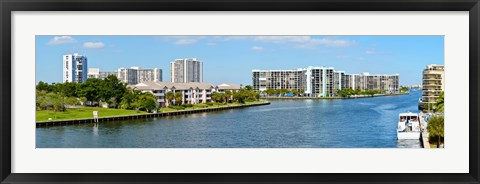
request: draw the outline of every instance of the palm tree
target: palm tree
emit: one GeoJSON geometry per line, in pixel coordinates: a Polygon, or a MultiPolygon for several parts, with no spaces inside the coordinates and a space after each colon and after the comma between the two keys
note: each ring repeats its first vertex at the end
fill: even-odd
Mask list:
{"type": "Polygon", "coordinates": [[[170,103],[174,100],[174,92],[170,91],[167,92],[165,97],[168,103],[166,104],[168,104],[167,107],[168,107],[170,103]]]}
{"type": "Polygon", "coordinates": [[[228,90],[226,91],[225,92],[225,93],[227,100],[225,101],[229,102],[231,99],[232,95],[232,91],[228,90]]]}
{"type": "Polygon", "coordinates": [[[435,136],[438,138],[437,143],[437,148],[439,148],[442,136],[443,138],[444,136],[444,117],[442,116],[434,116],[428,120],[428,124],[427,129],[429,133],[430,136],[435,137],[435,136]]]}
{"type": "Polygon", "coordinates": [[[182,102],[183,97],[181,96],[183,96],[182,92],[175,92],[174,95],[175,103],[177,104],[181,104],[182,102]]]}
{"type": "Polygon", "coordinates": [[[442,91],[437,99],[436,98],[435,110],[443,112],[444,110],[444,91],[442,91]]]}

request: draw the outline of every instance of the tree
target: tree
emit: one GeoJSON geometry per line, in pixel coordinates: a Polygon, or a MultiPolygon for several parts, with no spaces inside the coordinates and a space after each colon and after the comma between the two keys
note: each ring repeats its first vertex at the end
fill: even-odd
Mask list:
{"type": "Polygon", "coordinates": [[[360,95],[362,91],[361,91],[360,87],[357,87],[354,92],[354,95],[360,95]]]}
{"type": "Polygon", "coordinates": [[[139,90],[131,89],[127,89],[127,90],[124,94],[121,101],[120,102],[120,108],[125,109],[137,109],[138,107],[137,101],[138,95],[139,97],[141,93],[139,90]]]}
{"type": "Polygon", "coordinates": [[[305,90],[303,89],[301,89],[300,92],[301,95],[303,96],[305,92],[305,90]]]}
{"type": "Polygon", "coordinates": [[[182,92],[175,92],[174,94],[175,104],[180,104],[181,106],[182,102],[183,96],[182,92]]]}
{"type": "Polygon", "coordinates": [[[170,91],[167,92],[165,97],[168,102],[167,104],[169,104],[173,102],[174,98],[174,92],[170,91]]]}
{"type": "Polygon", "coordinates": [[[439,138],[438,139],[437,142],[437,148],[439,148],[441,140],[444,136],[444,117],[442,116],[434,116],[428,120],[428,124],[427,129],[429,133],[430,136],[439,138]]]}
{"type": "Polygon", "coordinates": [[[442,91],[439,96],[436,100],[435,109],[437,111],[444,112],[444,91],[442,91]]]}
{"type": "Polygon", "coordinates": [[[297,89],[293,89],[291,90],[294,95],[294,96],[298,96],[298,92],[299,93],[297,89]]]}
{"type": "Polygon", "coordinates": [[[251,91],[249,90],[253,90],[253,87],[251,85],[247,85],[246,84],[245,89],[251,91]]]}
{"type": "Polygon", "coordinates": [[[65,103],[70,106],[74,106],[79,104],[79,100],[75,97],[66,97],[65,103]]]}
{"type": "Polygon", "coordinates": [[[77,97],[77,89],[79,88],[80,84],[75,82],[67,82],[63,84],[61,84],[59,85],[60,89],[60,91],[64,96],[69,97],[77,97]]]}
{"type": "Polygon", "coordinates": [[[101,100],[100,87],[103,86],[103,80],[95,78],[88,78],[87,81],[81,84],[78,92],[78,96],[87,98],[88,101],[94,101],[98,102],[101,100]]]}
{"type": "Polygon", "coordinates": [[[65,111],[65,103],[64,96],[60,94],[52,93],[48,93],[47,96],[47,101],[48,101],[52,104],[54,112],[55,111],[65,111]]]}
{"type": "Polygon", "coordinates": [[[274,94],[275,94],[275,90],[271,88],[268,88],[266,91],[267,95],[270,96],[274,94]]]}
{"type": "Polygon", "coordinates": [[[157,105],[156,98],[153,94],[146,92],[145,93],[141,93],[137,98],[136,100],[136,104],[138,104],[138,109],[144,111],[151,112],[157,108],[157,105]]]}
{"type": "Polygon", "coordinates": [[[406,86],[400,86],[400,90],[399,88],[400,92],[401,93],[405,93],[409,92],[409,88],[406,86]]]}
{"type": "Polygon", "coordinates": [[[50,92],[50,88],[49,84],[42,81],[41,81],[37,84],[36,88],[37,90],[42,91],[50,92]]]}
{"type": "Polygon", "coordinates": [[[226,102],[229,102],[231,100],[232,96],[232,91],[230,90],[226,90],[228,91],[225,91],[226,102]]]}
{"type": "Polygon", "coordinates": [[[110,106],[116,107],[116,103],[117,101],[121,101],[121,99],[126,91],[126,87],[124,83],[120,81],[117,77],[113,75],[109,75],[109,76],[99,83],[100,84],[99,89],[100,90],[98,95],[99,95],[102,101],[111,103],[110,104],[110,106]]]}
{"type": "Polygon", "coordinates": [[[282,96],[286,96],[285,95],[288,91],[288,89],[283,88],[279,90],[281,91],[280,92],[282,96]]]}

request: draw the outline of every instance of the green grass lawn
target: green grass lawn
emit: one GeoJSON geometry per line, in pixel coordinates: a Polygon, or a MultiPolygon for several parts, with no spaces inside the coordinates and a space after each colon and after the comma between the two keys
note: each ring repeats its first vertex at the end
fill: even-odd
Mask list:
{"type": "MultiPolygon", "coordinates": [[[[99,117],[122,116],[126,115],[143,114],[148,113],[143,111],[130,110],[120,109],[104,108],[96,107],[85,107],[83,108],[68,109],[64,112],[55,112],[50,110],[46,110],[36,111],[36,121],[48,121],[48,118],[51,118],[53,120],[66,120],[88,118],[93,118],[93,111],[98,111],[99,117]]],[[[207,108],[225,107],[230,106],[244,105],[238,102],[229,103],[225,104],[221,103],[214,103],[207,108]]],[[[206,108],[206,104],[196,104],[192,107],[185,108],[185,110],[190,110],[202,108],[206,108]]],[[[164,112],[177,111],[176,109],[166,108],[161,108],[159,112],[164,112]]],[[[257,101],[253,102],[247,102],[244,104],[256,104],[265,102],[267,101],[257,101]]]]}
{"type": "Polygon", "coordinates": [[[93,111],[98,111],[100,117],[118,116],[127,115],[141,114],[145,114],[147,112],[141,111],[132,110],[116,109],[107,108],[91,107],[86,107],[84,108],[68,109],[64,112],[55,112],[50,110],[46,110],[36,111],[36,121],[48,121],[48,118],[52,118],[52,120],[61,120],[76,119],[89,118],[93,118],[93,111]]]}

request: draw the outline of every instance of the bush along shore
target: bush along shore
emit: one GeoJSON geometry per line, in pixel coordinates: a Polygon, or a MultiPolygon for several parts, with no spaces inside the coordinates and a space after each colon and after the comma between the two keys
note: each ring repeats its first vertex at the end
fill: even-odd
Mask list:
{"type": "Polygon", "coordinates": [[[269,88],[261,92],[261,97],[259,98],[266,99],[341,99],[358,98],[362,98],[382,96],[392,96],[405,94],[409,94],[409,88],[405,86],[400,86],[399,93],[390,93],[385,90],[373,90],[367,89],[363,90],[359,88],[355,89],[347,88],[339,90],[335,90],[331,97],[328,93],[326,96],[306,96],[305,91],[303,90],[291,89],[273,89],[269,88]]]}
{"type": "Polygon", "coordinates": [[[259,98],[263,99],[300,99],[298,100],[305,99],[346,99],[365,98],[379,97],[386,96],[391,96],[404,95],[409,93],[399,93],[397,94],[383,94],[365,95],[355,95],[343,97],[344,96],[338,96],[320,97],[316,97],[298,96],[289,97],[287,96],[263,96],[259,98]]]}

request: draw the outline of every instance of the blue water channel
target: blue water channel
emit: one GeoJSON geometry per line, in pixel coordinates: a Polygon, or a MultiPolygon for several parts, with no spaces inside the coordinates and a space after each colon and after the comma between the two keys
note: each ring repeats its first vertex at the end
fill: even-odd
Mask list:
{"type": "Polygon", "coordinates": [[[414,91],[409,95],[390,96],[370,98],[323,100],[271,100],[271,105],[260,106],[222,111],[129,121],[74,125],[42,127],[36,128],[36,148],[419,148],[421,143],[417,140],[401,141],[396,140],[396,130],[399,112],[418,112],[417,105],[421,92],[414,91]]]}

